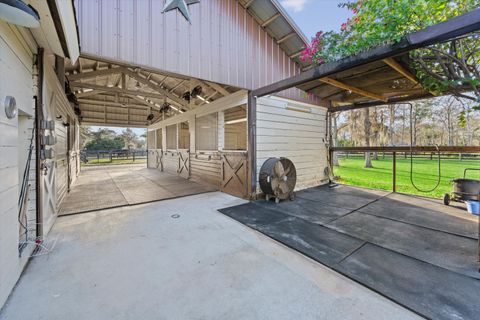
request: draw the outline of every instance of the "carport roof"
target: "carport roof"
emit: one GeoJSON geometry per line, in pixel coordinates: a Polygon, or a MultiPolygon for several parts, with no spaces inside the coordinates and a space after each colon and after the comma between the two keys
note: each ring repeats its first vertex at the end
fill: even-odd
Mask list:
{"type": "Polygon", "coordinates": [[[295,76],[252,91],[252,95],[259,97],[274,93],[294,87],[314,94],[325,100],[333,102],[336,106],[330,109],[337,111],[432,97],[432,94],[421,87],[413,72],[408,67],[409,52],[414,50],[462,36],[480,30],[480,8],[468,13],[410,34],[405,37],[399,43],[382,45],[356,55],[337,61],[328,63],[315,67],[295,76]]]}

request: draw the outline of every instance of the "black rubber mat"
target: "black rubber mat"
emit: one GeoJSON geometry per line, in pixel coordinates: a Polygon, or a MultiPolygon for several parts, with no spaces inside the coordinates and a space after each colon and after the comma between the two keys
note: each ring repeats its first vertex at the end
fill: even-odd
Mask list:
{"type": "Polygon", "coordinates": [[[371,244],[367,244],[340,263],[335,269],[361,283],[428,318],[435,319],[479,319],[480,313],[480,281],[440,268],[371,244]]]}
{"type": "Polygon", "coordinates": [[[354,212],[331,223],[328,227],[348,235],[353,236],[399,253],[407,255],[412,257],[471,277],[480,278],[475,257],[477,252],[477,240],[458,236],[387,219],[359,212],[354,212]]]}
{"type": "Polygon", "coordinates": [[[280,211],[287,214],[301,218],[313,223],[320,224],[324,224],[330,222],[339,218],[352,211],[352,209],[331,206],[326,204],[312,201],[297,197],[294,201],[283,202],[280,206],[271,201],[268,202],[262,201],[255,202],[255,204],[269,209],[280,211]]]}
{"type": "Polygon", "coordinates": [[[403,195],[392,195],[381,199],[360,210],[360,211],[383,217],[392,219],[424,227],[459,235],[476,239],[478,239],[478,229],[477,225],[467,212],[461,212],[464,214],[457,214],[458,210],[439,204],[432,203],[428,200],[414,198],[403,195]]]}
{"type": "Polygon", "coordinates": [[[403,209],[403,203],[386,201],[388,193],[364,191],[343,186],[332,189],[321,187],[299,192],[295,201],[276,204],[272,202],[259,201],[225,209],[219,211],[244,224],[367,286],[423,316],[438,319],[477,319],[480,312],[480,275],[476,258],[476,240],[468,237],[455,235],[452,231],[470,230],[470,224],[477,228],[478,224],[471,220],[446,218],[444,223],[438,221],[431,226],[421,227],[423,223],[427,224],[429,220],[442,219],[444,213],[434,210],[427,204],[417,208],[414,201],[403,209]],[[415,213],[419,216],[422,212],[426,214],[415,220],[415,213]],[[452,233],[444,232],[435,228],[444,228],[452,233]],[[436,211],[427,212],[421,208],[436,211]]]}
{"type": "Polygon", "coordinates": [[[248,203],[236,207],[221,209],[220,211],[228,216],[245,224],[292,248],[297,250],[318,261],[329,266],[333,266],[346,256],[361,246],[364,242],[355,238],[293,216],[288,215],[278,211],[271,210],[253,203],[248,203]]]}

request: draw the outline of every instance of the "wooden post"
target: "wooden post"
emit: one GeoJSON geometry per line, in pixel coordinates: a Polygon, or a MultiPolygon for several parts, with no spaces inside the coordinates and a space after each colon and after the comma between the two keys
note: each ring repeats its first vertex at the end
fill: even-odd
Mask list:
{"type": "Polygon", "coordinates": [[[392,160],[393,158],[392,165],[392,191],[395,192],[396,192],[396,152],[393,152],[392,155],[392,160]]]}

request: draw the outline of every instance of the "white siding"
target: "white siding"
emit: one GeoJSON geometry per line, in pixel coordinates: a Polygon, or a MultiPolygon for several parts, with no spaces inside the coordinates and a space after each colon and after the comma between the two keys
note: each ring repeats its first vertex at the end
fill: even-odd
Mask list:
{"type": "Polygon", "coordinates": [[[327,166],[327,150],[325,145],[326,137],[326,109],[317,106],[305,104],[277,97],[270,96],[257,99],[257,177],[263,163],[270,157],[286,157],[294,163],[297,173],[296,191],[302,189],[322,184],[327,181],[324,171],[327,166]]]}
{"type": "MultiPolygon", "coordinates": [[[[11,119],[7,118],[3,109],[3,101],[7,95],[14,96],[17,102],[18,108],[28,115],[33,115],[34,103],[33,99],[34,91],[32,75],[32,67],[33,55],[30,45],[33,39],[24,39],[18,29],[8,25],[0,20],[0,99],[2,107],[0,112],[0,224],[0,307],[2,306],[16,282],[27,260],[31,247],[26,250],[22,259],[18,257],[19,230],[18,215],[19,183],[19,165],[18,156],[24,151],[25,141],[19,141],[18,117],[11,119]]],[[[29,137],[28,132],[31,127],[31,123],[21,128],[29,137]]],[[[29,195],[35,194],[33,187],[29,195]]]]}

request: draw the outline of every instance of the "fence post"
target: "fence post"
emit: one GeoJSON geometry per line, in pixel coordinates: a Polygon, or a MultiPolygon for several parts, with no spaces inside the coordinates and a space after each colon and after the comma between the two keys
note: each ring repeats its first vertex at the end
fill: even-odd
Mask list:
{"type": "Polygon", "coordinates": [[[135,151],[133,151],[133,162],[135,162],[135,151]]]}
{"type": "Polygon", "coordinates": [[[392,191],[395,192],[396,192],[396,152],[393,152],[392,155],[393,160],[392,163],[392,191]]]}

